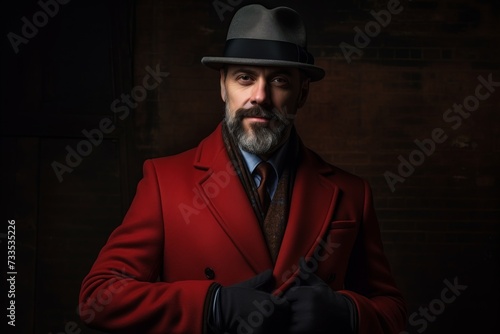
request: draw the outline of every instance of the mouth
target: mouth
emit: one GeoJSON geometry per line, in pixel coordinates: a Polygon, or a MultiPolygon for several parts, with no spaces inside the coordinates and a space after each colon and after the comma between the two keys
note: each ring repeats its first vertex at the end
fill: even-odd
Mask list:
{"type": "Polygon", "coordinates": [[[270,120],[269,118],[263,117],[253,116],[249,116],[244,118],[250,122],[258,122],[262,123],[269,122],[270,120]]]}

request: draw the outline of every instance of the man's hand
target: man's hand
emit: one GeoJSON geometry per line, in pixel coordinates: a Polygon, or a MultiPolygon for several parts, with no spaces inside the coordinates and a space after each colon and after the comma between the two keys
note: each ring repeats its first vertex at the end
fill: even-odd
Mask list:
{"type": "Polygon", "coordinates": [[[255,334],[268,333],[284,333],[289,326],[290,312],[289,302],[282,298],[271,295],[270,293],[274,285],[273,280],[272,271],[268,270],[250,279],[238,284],[227,287],[218,287],[211,302],[211,308],[210,322],[212,330],[216,333],[251,333],[255,334]]]}
{"type": "Polygon", "coordinates": [[[290,303],[292,313],[289,334],[320,333],[351,334],[356,332],[357,322],[357,313],[356,308],[352,301],[343,295],[332,290],[326,283],[313,273],[308,272],[305,261],[302,257],[300,263],[299,282],[298,286],[293,287],[282,296],[290,303]]]}

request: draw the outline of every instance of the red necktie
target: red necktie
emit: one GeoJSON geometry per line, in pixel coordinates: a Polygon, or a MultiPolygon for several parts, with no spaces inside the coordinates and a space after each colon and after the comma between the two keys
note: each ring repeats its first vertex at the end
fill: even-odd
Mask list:
{"type": "Polygon", "coordinates": [[[271,200],[269,193],[267,190],[267,184],[270,180],[270,174],[273,168],[268,162],[262,161],[255,169],[258,175],[260,175],[261,179],[257,192],[259,196],[260,201],[263,212],[266,214],[270,204],[271,200]]]}

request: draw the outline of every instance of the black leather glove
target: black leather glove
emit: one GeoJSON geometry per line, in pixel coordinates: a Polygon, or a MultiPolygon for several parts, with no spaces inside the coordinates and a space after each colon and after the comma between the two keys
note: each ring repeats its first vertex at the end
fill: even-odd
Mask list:
{"type": "Polygon", "coordinates": [[[217,286],[210,303],[209,326],[213,333],[235,333],[250,334],[273,333],[284,333],[289,326],[290,310],[289,304],[285,299],[271,295],[274,283],[271,269],[264,272],[248,280],[228,287],[217,286]]]}
{"type": "Polygon", "coordinates": [[[357,329],[357,311],[353,302],[347,297],[334,291],[321,279],[316,275],[308,270],[304,259],[302,258],[300,262],[300,272],[298,285],[289,289],[283,297],[290,302],[291,312],[292,312],[289,333],[292,334],[315,333],[324,333],[347,334],[356,333],[357,329]]]}

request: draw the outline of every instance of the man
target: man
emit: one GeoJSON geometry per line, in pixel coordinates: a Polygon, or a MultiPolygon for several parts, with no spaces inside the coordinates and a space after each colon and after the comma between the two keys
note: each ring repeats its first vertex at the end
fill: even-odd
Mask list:
{"type": "Polygon", "coordinates": [[[113,332],[143,333],[399,333],[405,326],[405,305],[394,283],[383,251],[369,187],[365,181],[326,163],[302,144],[293,126],[294,115],[306,102],[310,82],[323,79],[324,71],[314,65],[313,56],[306,51],[306,33],[300,17],[295,11],[285,7],[269,9],[259,5],[249,5],[236,12],[229,28],[224,57],[204,57],[202,63],[220,71],[221,96],[226,105],[225,118],[215,131],[194,149],[175,156],[145,161],[144,177],[139,184],[136,196],[122,224],[113,232],[82,285],[80,311],[82,320],[97,328],[113,332]]]}

